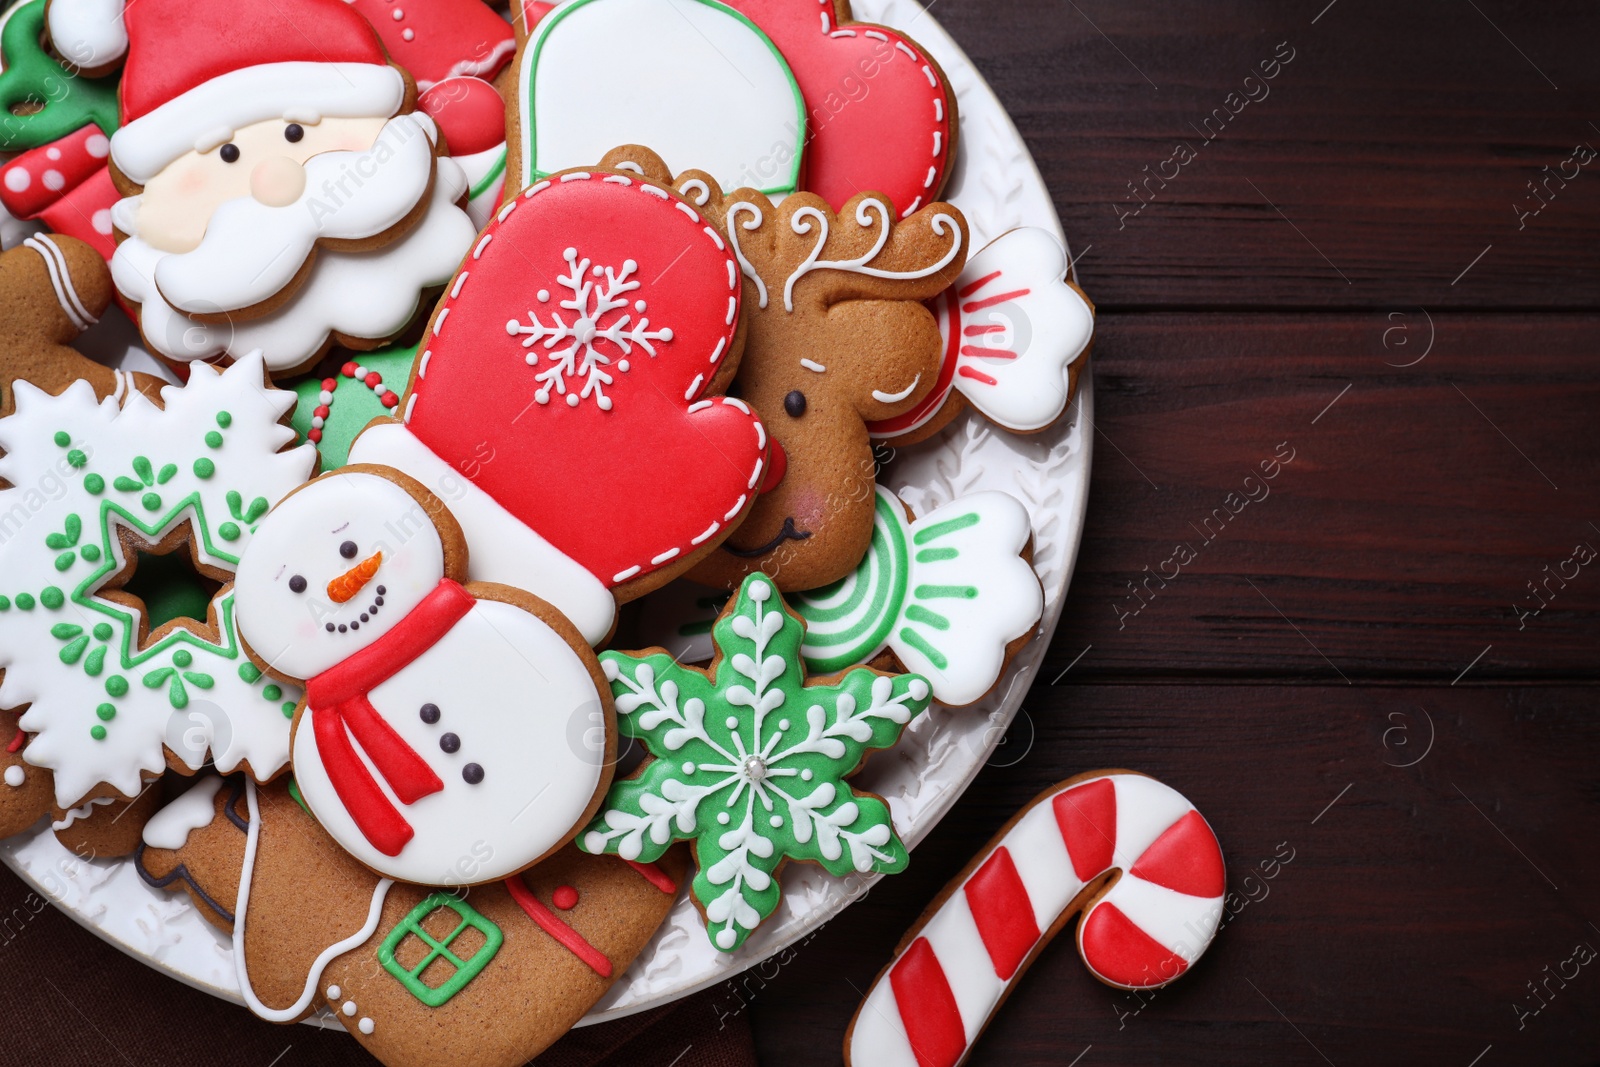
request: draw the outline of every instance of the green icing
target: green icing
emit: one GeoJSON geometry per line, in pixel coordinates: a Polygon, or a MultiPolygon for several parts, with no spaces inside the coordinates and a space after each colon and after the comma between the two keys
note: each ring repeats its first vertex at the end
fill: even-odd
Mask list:
{"type": "Polygon", "coordinates": [[[4,56],[0,77],[0,151],[19,152],[44,146],[92,124],[109,136],[118,129],[117,78],[85,78],[67,69],[41,46],[45,25],[46,0],[33,0],[18,5],[5,15],[0,33],[0,56],[4,56]],[[17,114],[30,109],[33,113],[17,114]]]}
{"type": "Polygon", "coordinates": [[[853,791],[847,781],[871,750],[888,748],[930,701],[930,685],[917,675],[885,675],[864,667],[848,672],[832,685],[808,685],[801,650],[806,627],[786,609],[770,578],[753,573],[711,631],[719,656],[715,675],[679,664],[665,653],[635,656],[609,651],[600,657],[614,694],[620,729],[643,743],[652,757],[633,778],[613,784],[600,814],[578,839],[584,851],[614,853],[639,862],[655,861],[676,840],[692,840],[699,868],[691,887],[717,949],[732,952],[779,906],[780,890],[774,872],[787,859],[816,862],[835,875],[900,872],[909,860],[882,799],[853,791]]]}
{"type": "Polygon", "coordinates": [[[444,1005],[469,984],[488,964],[499,950],[504,940],[504,935],[498,926],[459,897],[437,891],[422,901],[392,930],[379,947],[377,955],[381,966],[423,1004],[433,1009],[444,1005]],[[443,940],[433,937],[422,925],[428,917],[441,908],[453,910],[461,920],[443,940]],[[407,969],[396,959],[396,950],[403,941],[413,936],[421,940],[429,950],[414,967],[407,969]],[[467,929],[475,929],[486,940],[469,959],[463,959],[451,950],[449,946],[467,929]],[[452,968],[448,977],[436,987],[426,984],[421,977],[438,960],[444,960],[452,968]]]}
{"type": "Polygon", "coordinates": [[[794,597],[794,607],[807,624],[804,652],[810,670],[824,675],[870,659],[885,646],[908,598],[906,586],[909,578],[907,534],[903,510],[897,502],[881,493],[876,498],[876,514],[869,552],[855,571],[834,585],[794,597]]]}
{"type": "MultiPolygon", "coordinates": [[[[378,395],[364,382],[345,376],[337,368],[331,376],[336,383],[318,447],[324,472],[347,465],[350,446],[362,430],[376,418],[395,415],[398,410],[384,407],[378,395]]],[[[397,345],[366,353],[348,353],[352,362],[381,376],[383,388],[404,396],[418,347],[397,345]]],[[[307,441],[326,375],[316,375],[300,379],[291,386],[299,398],[289,421],[297,436],[297,443],[307,441]]]]}

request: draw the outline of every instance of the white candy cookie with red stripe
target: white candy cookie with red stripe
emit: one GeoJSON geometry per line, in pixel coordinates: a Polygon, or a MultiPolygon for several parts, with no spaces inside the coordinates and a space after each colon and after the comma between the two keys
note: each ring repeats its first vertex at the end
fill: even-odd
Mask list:
{"type": "Polygon", "coordinates": [[[1145,989],[1166,985],[1184,973],[1207,950],[1221,918],[1226,878],[1221,850],[1207,822],[1184,796],[1151,777],[1118,770],[1089,772],[1052,787],[1025,807],[948,886],[897,948],[894,961],[878,975],[845,1036],[844,1061],[857,1067],[955,1067],[965,1060],[981,1031],[1037,954],[1080,911],[1077,947],[1094,977],[1118,988],[1145,989]]]}

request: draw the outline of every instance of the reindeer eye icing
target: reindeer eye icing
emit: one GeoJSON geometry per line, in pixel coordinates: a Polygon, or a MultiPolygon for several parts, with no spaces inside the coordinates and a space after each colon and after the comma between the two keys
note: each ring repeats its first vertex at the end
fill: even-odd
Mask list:
{"type": "Polygon", "coordinates": [[[804,415],[807,409],[807,400],[803,392],[795,390],[788,393],[784,400],[784,407],[787,414],[793,418],[799,418],[804,415]]]}

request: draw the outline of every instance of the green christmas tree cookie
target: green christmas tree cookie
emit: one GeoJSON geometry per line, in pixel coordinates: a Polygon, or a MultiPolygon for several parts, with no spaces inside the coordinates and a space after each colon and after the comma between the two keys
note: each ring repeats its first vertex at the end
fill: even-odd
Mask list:
{"type": "Polygon", "coordinates": [[[692,841],[698,866],[691,892],[704,914],[713,943],[723,951],[734,951],[779,904],[778,869],[789,859],[815,862],[834,875],[899,872],[909,860],[882,798],[853,790],[847,783],[871,751],[894,745],[909,722],[928,707],[931,686],[917,675],[889,675],[861,666],[831,681],[808,684],[801,652],[805,626],[784,604],[769,577],[751,574],[712,629],[717,655],[708,672],[678,664],[666,652],[601,654],[623,733],[642,741],[651,757],[631,778],[614,784],[599,815],[580,838],[580,848],[642,862],[657,860],[675,840],[692,841]]]}

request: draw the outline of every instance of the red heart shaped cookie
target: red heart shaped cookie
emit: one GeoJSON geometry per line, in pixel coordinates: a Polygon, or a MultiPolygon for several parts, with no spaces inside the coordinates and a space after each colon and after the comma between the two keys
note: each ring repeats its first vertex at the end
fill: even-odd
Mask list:
{"type": "Polygon", "coordinates": [[[807,176],[803,187],[822,196],[836,209],[863,190],[887,194],[902,218],[938,198],[955,157],[957,123],[955,95],[937,64],[918,43],[888,27],[852,21],[849,0],[727,0],[728,4],[749,17],[771,38],[790,65],[806,104],[810,138],[806,148],[807,176]]]}
{"type": "Polygon", "coordinates": [[[745,404],[733,398],[701,399],[741,350],[739,266],[715,225],[674,194],[635,175],[594,170],[560,173],[514,197],[484,230],[441,303],[425,337],[406,410],[407,425],[421,442],[526,526],[612,588],[680,571],[690,560],[719,543],[754,498],[767,455],[767,432],[745,404]]]}

